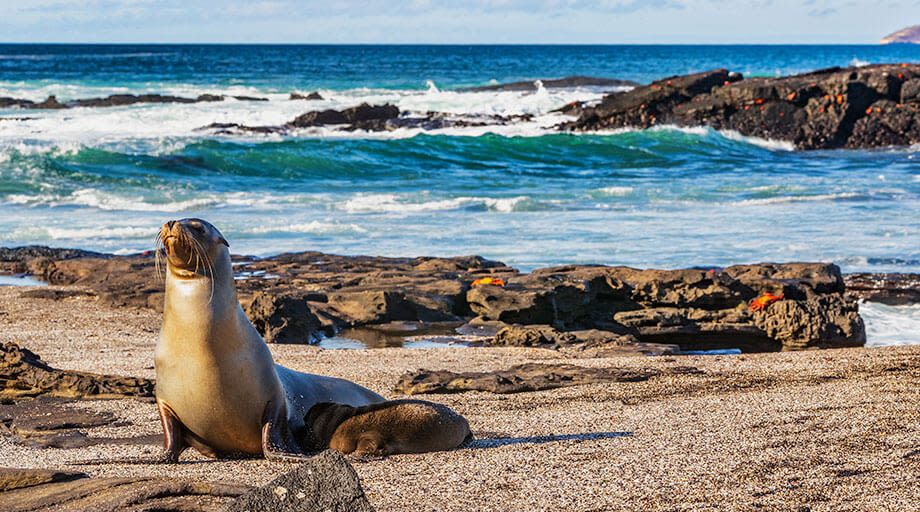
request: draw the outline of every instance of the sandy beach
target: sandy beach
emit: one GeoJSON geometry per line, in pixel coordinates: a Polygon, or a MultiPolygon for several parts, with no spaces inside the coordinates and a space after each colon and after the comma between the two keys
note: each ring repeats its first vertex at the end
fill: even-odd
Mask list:
{"type": "MultiPolygon", "coordinates": [[[[309,346],[271,345],[276,362],[298,370],[350,379],[393,399],[392,386],[403,372],[419,369],[495,370],[526,362],[564,362],[593,367],[652,368],[692,367],[701,371],[657,376],[643,382],[597,384],[507,395],[473,392],[419,397],[446,404],[467,418],[478,440],[450,452],[398,456],[354,464],[370,502],[380,511],[417,510],[465,511],[470,510],[917,510],[915,481],[920,475],[919,347],[862,348],[716,356],[684,356],[565,359],[556,351],[519,348],[484,348],[325,350],[309,346]]],[[[153,351],[161,318],[152,310],[104,307],[96,297],[80,296],[57,301],[19,297],[22,288],[0,286],[0,342],[18,342],[57,368],[153,378],[153,351]]],[[[210,461],[189,449],[178,466],[157,466],[108,464],[80,467],[92,476],[160,476],[261,485],[290,469],[290,465],[257,460],[210,461]]],[[[73,449],[27,447],[10,436],[1,436],[0,466],[75,469],[65,464],[86,459],[156,453],[159,445],[106,443],[73,449]]],[[[123,422],[85,430],[90,437],[129,438],[159,435],[160,428],[154,404],[140,399],[82,400],[77,407],[113,413],[123,422]]]]}

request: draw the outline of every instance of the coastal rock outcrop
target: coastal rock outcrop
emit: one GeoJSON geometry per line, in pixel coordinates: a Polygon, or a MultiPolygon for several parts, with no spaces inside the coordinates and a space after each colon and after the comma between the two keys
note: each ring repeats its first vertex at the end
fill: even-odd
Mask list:
{"type": "Polygon", "coordinates": [[[799,149],[865,148],[895,145],[906,145],[920,142],[920,65],[904,63],[842,68],[831,68],[793,76],[775,78],[761,77],[746,78],[723,69],[667,78],[624,92],[608,95],[596,106],[572,109],[579,119],[560,125],[564,129],[578,131],[624,128],[646,128],[657,125],[706,126],[721,130],[734,130],[744,135],[791,142],[799,149]]]}
{"type": "Polygon", "coordinates": [[[44,363],[38,355],[14,343],[0,344],[0,397],[24,397],[44,395],[73,398],[96,397],[153,397],[154,383],[149,379],[103,375],[67,370],[56,369],[44,363]]]}
{"type": "MultiPolygon", "coordinates": [[[[802,263],[738,265],[721,269],[642,270],[625,267],[578,265],[544,268],[525,274],[498,262],[474,256],[454,258],[414,258],[352,257],[307,252],[282,254],[264,259],[234,256],[238,293],[247,313],[268,342],[303,343],[350,328],[402,322],[463,324],[489,327],[470,334],[500,335],[485,341],[490,344],[536,346],[565,351],[574,355],[631,350],[635,353],[673,353],[675,345],[684,350],[727,348],[758,351],[857,346],[865,343],[865,329],[854,300],[845,297],[846,287],[838,267],[832,264],[802,263]],[[766,292],[783,298],[756,312],[748,306],[766,292]],[[473,283],[484,276],[501,280],[505,286],[473,283]]],[[[153,255],[118,256],[61,252],[58,260],[53,249],[30,248],[0,251],[3,268],[32,272],[49,283],[72,286],[94,293],[109,305],[162,308],[163,282],[156,275],[153,255]]]]}
{"type": "Polygon", "coordinates": [[[251,133],[288,135],[299,129],[327,127],[343,131],[352,131],[361,130],[373,132],[391,131],[403,128],[418,128],[428,130],[462,127],[499,126],[532,120],[533,114],[496,115],[465,115],[431,111],[421,113],[405,112],[393,105],[371,105],[364,103],[357,106],[339,110],[331,109],[307,112],[282,125],[266,126],[252,126],[235,123],[213,123],[197,128],[198,131],[209,131],[216,134],[234,134],[251,133]]]}
{"type": "MultiPolygon", "coordinates": [[[[104,97],[69,100],[61,102],[53,95],[40,102],[23,99],[7,97],[0,97],[0,108],[8,108],[13,107],[17,108],[43,110],[64,109],[80,107],[103,107],[124,106],[138,104],[189,103],[214,102],[223,101],[227,98],[223,95],[203,94],[195,98],[190,98],[156,94],[115,94],[104,97]]],[[[267,98],[244,96],[228,96],[239,101],[268,101],[267,98]]]]}
{"type": "Polygon", "coordinates": [[[897,273],[856,273],[844,275],[846,286],[846,296],[852,300],[859,300],[884,303],[890,305],[907,305],[920,303],[920,274],[907,273],[903,274],[897,273]]]}

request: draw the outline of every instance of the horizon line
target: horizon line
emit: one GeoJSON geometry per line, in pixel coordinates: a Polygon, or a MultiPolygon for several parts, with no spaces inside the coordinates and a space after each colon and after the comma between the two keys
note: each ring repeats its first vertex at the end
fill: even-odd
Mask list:
{"type": "Polygon", "coordinates": [[[758,42],[733,43],[729,42],[695,43],[658,43],[654,42],[646,43],[394,43],[364,42],[346,43],[286,42],[282,43],[276,42],[20,42],[4,42],[0,41],[0,45],[54,45],[58,46],[75,45],[92,46],[115,45],[150,46],[161,45],[198,46],[898,46],[920,46],[918,43],[901,42],[889,43],[838,43],[774,42],[770,43],[758,42]]]}

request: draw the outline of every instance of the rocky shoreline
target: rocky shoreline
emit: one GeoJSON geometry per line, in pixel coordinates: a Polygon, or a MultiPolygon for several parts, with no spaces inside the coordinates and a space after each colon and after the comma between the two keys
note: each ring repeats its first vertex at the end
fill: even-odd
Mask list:
{"type": "MultiPolygon", "coordinates": [[[[576,76],[552,80],[518,82],[457,90],[456,92],[515,91],[537,91],[537,81],[547,88],[580,86],[632,88],[608,94],[596,105],[577,102],[562,106],[555,111],[576,118],[557,125],[556,129],[567,132],[649,128],[655,126],[710,127],[717,130],[731,130],[746,136],[789,142],[799,149],[859,149],[920,144],[920,64],[901,63],[825,69],[786,77],[748,77],[723,69],[665,78],[645,85],[619,80],[576,76]]],[[[330,109],[307,112],[280,126],[251,126],[243,123],[223,122],[202,126],[198,130],[219,134],[253,133],[290,135],[303,128],[330,127],[338,130],[379,132],[408,128],[434,130],[446,128],[499,126],[531,121],[533,115],[478,115],[404,111],[392,104],[374,105],[364,104],[340,110],[330,109]]],[[[78,99],[60,102],[53,95],[41,102],[7,97],[0,98],[0,108],[45,109],[118,106],[145,103],[191,103],[223,101],[230,96],[209,94],[188,98],[156,94],[119,94],[101,98],[78,99]]],[[[322,100],[318,92],[307,95],[292,93],[288,100],[322,100]]],[[[239,101],[268,101],[265,97],[231,96],[239,101]]]]}
{"type": "MultiPolygon", "coordinates": [[[[684,350],[739,348],[747,352],[862,346],[865,342],[865,329],[856,300],[873,300],[891,304],[914,303],[920,295],[920,279],[915,275],[842,274],[834,264],[802,263],[739,265],[718,269],[649,270],[585,265],[554,267],[523,273],[504,264],[475,256],[452,258],[395,258],[333,255],[305,251],[264,258],[234,256],[238,291],[245,310],[268,343],[311,343],[346,329],[409,335],[426,330],[472,336],[483,344],[502,346],[535,346],[557,349],[575,357],[594,357],[601,353],[674,354],[684,350]],[[759,310],[751,305],[765,294],[783,297],[759,310]],[[501,281],[501,285],[477,283],[484,278],[501,281]]],[[[62,288],[25,290],[28,297],[59,300],[81,294],[97,296],[106,304],[162,310],[162,279],[157,276],[153,253],[123,256],[76,250],[31,246],[0,250],[0,274],[27,274],[62,288]]]]}

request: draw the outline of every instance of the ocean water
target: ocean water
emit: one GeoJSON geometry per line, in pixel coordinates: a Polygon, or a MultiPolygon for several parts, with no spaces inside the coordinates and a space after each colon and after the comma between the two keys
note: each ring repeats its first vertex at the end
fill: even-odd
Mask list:
{"type": "MultiPolygon", "coordinates": [[[[0,108],[0,246],[39,244],[126,253],[150,249],[159,226],[166,220],[190,216],[206,218],[223,230],[235,252],[256,255],[305,250],[374,255],[481,255],[526,269],[565,263],[596,263],[667,268],[772,261],[831,261],[848,271],[920,272],[920,147],[863,151],[794,151],[788,144],[704,129],[661,128],[572,135],[551,128],[566,118],[550,111],[572,101],[598,101],[610,88],[539,89],[535,92],[457,92],[459,88],[513,81],[583,75],[647,82],[666,76],[722,67],[748,75],[777,76],[833,66],[920,61],[920,46],[119,46],[0,45],[0,95],[40,101],[53,93],[60,101],[122,93],[156,93],[193,97],[203,93],[265,97],[270,101],[148,105],[42,111],[0,108]],[[309,129],[287,135],[215,135],[196,129],[214,122],[277,126],[309,110],[350,107],[362,103],[392,103],[407,111],[486,115],[533,114],[533,121],[505,126],[372,133],[309,129]],[[323,101],[288,101],[288,94],[320,91],[323,101]]],[[[895,309],[876,316],[901,330],[897,338],[920,338],[920,323],[914,311],[895,309]]]]}

